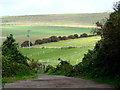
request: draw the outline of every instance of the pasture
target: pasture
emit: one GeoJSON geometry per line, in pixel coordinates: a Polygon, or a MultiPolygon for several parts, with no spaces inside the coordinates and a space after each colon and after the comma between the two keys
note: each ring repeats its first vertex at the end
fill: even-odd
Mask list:
{"type": "Polygon", "coordinates": [[[105,18],[109,16],[109,13],[80,13],[76,14],[56,14],[40,15],[32,15],[16,16],[8,16],[2,17],[2,23],[0,24],[6,25],[10,25],[25,26],[65,26],[69,27],[67,26],[72,27],[95,27],[95,23],[98,21],[103,20],[101,19],[105,18]]]}
{"type": "MultiPolygon", "coordinates": [[[[2,26],[2,37],[10,36],[9,35],[9,34],[13,34],[13,35],[15,38],[17,42],[21,43],[26,40],[27,40],[26,33],[27,35],[27,30],[31,30],[30,35],[30,40],[34,43],[35,40],[38,39],[46,38],[52,36],[67,36],[73,34],[71,35],[75,34],[79,34],[79,35],[83,33],[85,33],[90,34],[90,33],[92,29],[90,28],[81,28],[65,27],[57,27],[53,26],[55,27],[49,26],[2,26]]],[[[4,37],[3,41],[5,39],[4,37]]]]}
{"type": "Polygon", "coordinates": [[[39,45],[34,46],[34,48],[19,48],[22,53],[27,56],[31,59],[37,60],[42,63],[47,64],[53,65],[54,66],[58,64],[59,62],[58,58],[62,58],[60,59],[68,61],[73,65],[74,65],[82,61],[82,59],[85,53],[87,53],[88,49],[93,49],[94,46],[97,41],[101,39],[100,38],[99,36],[97,36],[93,37],[82,38],[67,40],[63,41],[50,43],[39,45]],[[70,46],[74,46],[78,48],[61,49],[60,47],[67,47],[70,46]],[[45,48],[39,48],[41,47],[47,47],[45,48]]]}

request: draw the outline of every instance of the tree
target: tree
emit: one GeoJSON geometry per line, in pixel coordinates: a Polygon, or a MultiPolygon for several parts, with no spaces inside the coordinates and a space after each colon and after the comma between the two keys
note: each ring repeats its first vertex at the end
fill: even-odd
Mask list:
{"type": "Polygon", "coordinates": [[[98,27],[97,31],[101,33],[101,37],[102,39],[98,42],[97,43],[94,48],[93,50],[89,50],[87,54],[85,54],[83,59],[81,63],[79,63],[76,67],[76,69],[79,69],[79,73],[80,72],[84,74],[88,74],[94,77],[111,77],[115,78],[120,79],[120,67],[119,69],[120,63],[120,54],[119,56],[120,50],[120,2],[119,2],[114,5],[115,6],[114,9],[115,11],[111,13],[109,17],[104,24],[102,24],[99,22],[96,23],[98,27]]]}
{"type": "Polygon", "coordinates": [[[15,39],[14,39],[12,34],[9,35],[11,36],[8,36],[6,40],[3,42],[2,47],[2,55],[8,59],[8,60],[13,61],[19,63],[27,64],[27,62],[28,58],[22,55],[18,49],[18,43],[15,43],[15,39]]]}
{"type": "MultiPolygon", "coordinates": [[[[21,47],[29,47],[29,41],[24,41],[21,45],[21,47]]],[[[33,45],[31,41],[30,44],[31,47],[33,45]]]]}

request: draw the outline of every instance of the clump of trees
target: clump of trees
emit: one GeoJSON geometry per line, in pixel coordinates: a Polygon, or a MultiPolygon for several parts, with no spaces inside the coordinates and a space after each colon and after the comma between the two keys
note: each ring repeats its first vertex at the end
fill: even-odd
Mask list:
{"type": "Polygon", "coordinates": [[[45,42],[43,40],[39,39],[35,41],[35,45],[43,44],[45,42]]]}
{"type": "Polygon", "coordinates": [[[33,42],[25,41],[21,44],[21,47],[29,47],[29,42],[31,47],[33,44],[31,43],[33,42]]]}
{"type": "Polygon", "coordinates": [[[84,33],[79,36],[81,37],[87,37],[89,36],[85,33],[84,33]]]}
{"type": "Polygon", "coordinates": [[[68,37],[64,36],[59,39],[61,40],[68,40],[68,37]]]}
{"type": "Polygon", "coordinates": [[[52,36],[50,38],[52,43],[53,42],[58,42],[59,40],[60,39],[56,36],[52,36]]]}
{"type": "Polygon", "coordinates": [[[109,17],[104,24],[97,22],[96,24],[98,27],[99,28],[95,30],[95,32],[100,34],[102,39],[96,44],[93,50],[89,50],[87,54],[85,54],[83,59],[82,62],[75,66],[77,67],[73,68],[78,71],[75,71],[76,74],[83,74],[90,75],[92,77],[104,77],[117,78],[115,79],[120,80],[120,67],[119,69],[120,63],[120,54],[119,56],[120,50],[120,2],[119,2],[114,5],[114,12],[111,13],[109,17]]]}
{"type": "Polygon", "coordinates": [[[77,38],[73,35],[70,35],[69,34],[68,39],[74,39],[77,38]]]}
{"type": "Polygon", "coordinates": [[[33,61],[32,61],[27,57],[22,54],[18,49],[18,43],[15,42],[15,39],[14,39],[12,34],[9,35],[11,36],[8,36],[6,40],[3,42],[2,47],[2,77],[11,77],[15,75],[21,75],[19,76],[24,75],[28,75],[32,74],[36,72],[35,68],[38,68],[38,63],[36,63],[33,61]],[[29,60],[29,64],[28,62],[29,60]]]}
{"type": "MultiPolygon", "coordinates": [[[[44,43],[57,42],[61,40],[63,40],[74,39],[83,37],[87,37],[96,36],[94,35],[89,35],[85,33],[84,33],[80,35],[76,34],[67,36],[57,36],[59,37],[55,36],[52,36],[48,38],[39,39],[35,41],[34,45],[44,44],[44,43]]],[[[21,44],[21,46],[22,46],[22,45],[21,44]]]]}
{"type": "Polygon", "coordinates": [[[79,35],[78,34],[74,34],[75,39],[76,38],[79,38],[79,35]]]}
{"type": "MultiPolygon", "coordinates": [[[[80,35],[76,34],[67,36],[57,36],[59,37],[55,36],[52,36],[48,38],[39,39],[35,41],[34,45],[38,45],[46,43],[55,42],[57,42],[61,40],[75,39],[77,38],[86,37],[97,36],[95,35],[89,35],[85,33],[84,33],[80,35]]],[[[21,47],[28,47],[29,45],[29,41],[24,41],[21,45],[21,47]]],[[[31,47],[33,45],[31,41],[30,44],[31,47]]]]}

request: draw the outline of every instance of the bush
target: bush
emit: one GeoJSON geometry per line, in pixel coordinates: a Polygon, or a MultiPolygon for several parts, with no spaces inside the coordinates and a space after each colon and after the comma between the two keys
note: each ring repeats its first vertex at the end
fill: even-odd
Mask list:
{"type": "Polygon", "coordinates": [[[56,73],[58,73],[62,75],[69,75],[73,68],[73,66],[69,63],[66,61],[61,60],[60,62],[56,67],[54,71],[56,73]]]}
{"type": "Polygon", "coordinates": [[[28,63],[29,60],[30,59],[21,54],[19,50],[18,49],[18,45],[19,44],[15,43],[15,39],[14,39],[12,34],[11,33],[9,37],[7,37],[7,39],[3,42],[2,47],[2,76],[4,77],[8,77],[16,75],[25,75],[35,72],[32,70],[34,69],[30,67],[28,63]]]}
{"type": "Polygon", "coordinates": [[[50,38],[52,43],[53,42],[58,42],[59,40],[60,39],[56,36],[52,36],[50,38]]]}
{"type": "Polygon", "coordinates": [[[35,45],[43,44],[45,42],[43,40],[39,39],[35,41],[35,45]]]}
{"type": "Polygon", "coordinates": [[[13,61],[8,60],[7,58],[3,56],[2,59],[2,76],[4,77],[8,77],[16,75],[27,75],[33,72],[30,67],[25,65],[25,64],[18,63],[13,61]],[[26,74],[26,72],[27,72],[27,73],[26,74]]]}
{"type": "Polygon", "coordinates": [[[70,39],[74,39],[77,38],[73,35],[69,35],[68,38],[70,39]]]}
{"type": "MultiPolygon", "coordinates": [[[[29,41],[24,41],[21,45],[21,47],[29,47],[29,41]]],[[[30,44],[31,47],[33,45],[31,41],[30,44]]]]}
{"type": "Polygon", "coordinates": [[[55,68],[53,66],[49,65],[45,68],[47,69],[43,72],[48,73],[55,73],[55,68]]]}
{"type": "Polygon", "coordinates": [[[60,40],[68,40],[68,37],[64,36],[60,38],[62,39],[60,40]]]}
{"type": "Polygon", "coordinates": [[[81,37],[87,37],[89,36],[85,33],[84,33],[79,36],[81,37]]]}
{"type": "Polygon", "coordinates": [[[9,37],[7,37],[7,39],[3,42],[2,47],[2,55],[5,56],[8,60],[13,61],[18,63],[22,63],[27,65],[27,60],[30,60],[28,58],[21,54],[21,53],[18,49],[18,45],[19,44],[15,43],[15,39],[14,39],[12,34],[11,33],[9,37]]]}
{"type": "Polygon", "coordinates": [[[43,40],[43,43],[47,43],[51,42],[51,38],[43,38],[42,42],[43,40]]]}
{"type": "Polygon", "coordinates": [[[62,36],[58,36],[59,40],[62,40],[62,36]]]}
{"type": "Polygon", "coordinates": [[[119,73],[120,69],[119,67],[120,65],[120,54],[119,56],[120,48],[120,39],[119,41],[120,35],[120,2],[115,5],[116,6],[115,8],[115,12],[111,13],[110,16],[104,24],[102,24],[99,22],[96,23],[99,28],[98,27],[98,32],[101,32],[101,37],[102,39],[97,43],[96,44],[93,50],[89,50],[87,54],[85,54],[83,59],[81,63],[80,63],[74,68],[79,71],[76,71],[76,73],[82,72],[80,73],[82,74],[89,75],[95,78],[101,77],[105,77],[114,78],[118,80],[119,82],[120,80],[120,71],[119,73]]]}
{"type": "Polygon", "coordinates": [[[75,39],[76,38],[79,38],[79,35],[78,34],[74,34],[75,39]]]}

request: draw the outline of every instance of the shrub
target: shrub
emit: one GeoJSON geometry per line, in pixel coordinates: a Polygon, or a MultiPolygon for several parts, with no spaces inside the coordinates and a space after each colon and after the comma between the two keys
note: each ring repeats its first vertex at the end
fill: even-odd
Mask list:
{"type": "Polygon", "coordinates": [[[43,44],[44,43],[43,40],[39,39],[35,41],[35,45],[43,44]]]}
{"type": "Polygon", "coordinates": [[[54,72],[57,73],[64,75],[70,75],[68,74],[72,71],[73,67],[69,62],[61,60],[60,62],[56,67],[54,72]]]}
{"type": "MultiPolygon", "coordinates": [[[[21,47],[29,47],[29,41],[24,41],[21,45],[21,47]]],[[[31,47],[33,45],[31,41],[30,44],[31,47]]]]}
{"type": "Polygon", "coordinates": [[[73,35],[69,35],[68,38],[70,39],[74,39],[77,38],[73,35]]]}
{"type": "Polygon", "coordinates": [[[30,60],[28,58],[21,54],[21,53],[18,49],[18,45],[19,44],[15,43],[15,39],[14,39],[12,34],[11,33],[9,37],[7,37],[7,39],[3,42],[2,47],[2,55],[5,56],[8,60],[13,61],[18,63],[22,63],[27,65],[27,60],[30,60]]]}
{"type": "Polygon", "coordinates": [[[55,68],[53,66],[49,65],[45,68],[47,69],[43,72],[48,73],[55,73],[55,68]]]}
{"type": "Polygon", "coordinates": [[[43,43],[47,43],[51,42],[51,38],[43,38],[42,42],[43,40],[43,43]]]}
{"type": "Polygon", "coordinates": [[[59,40],[62,40],[62,36],[58,36],[59,40]]]}
{"type": "Polygon", "coordinates": [[[18,45],[19,44],[15,43],[15,39],[14,39],[12,34],[9,35],[11,36],[7,37],[7,39],[3,42],[2,47],[2,73],[3,77],[8,77],[16,75],[26,75],[34,72],[32,68],[30,67],[28,63],[29,60],[30,59],[21,54],[19,50],[18,49],[18,45]]]}
{"type": "Polygon", "coordinates": [[[58,42],[59,40],[60,39],[56,36],[52,36],[50,38],[52,43],[53,42],[58,42]]]}
{"type": "Polygon", "coordinates": [[[34,70],[34,72],[38,72],[39,70],[42,71],[40,70],[44,71],[42,67],[46,66],[42,64],[38,61],[36,60],[31,59],[33,60],[30,60],[29,65],[32,70],[34,70]]]}
{"type": "Polygon", "coordinates": [[[76,71],[76,73],[81,72],[82,74],[86,74],[87,76],[87,74],[95,78],[96,77],[105,77],[114,78],[118,80],[119,82],[120,80],[120,71],[119,73],[120,69],[119,67],[120,65],[120,54],[119,56],[120,48],[120,39],[119,41],[120,35],[120,2],[119,2],[114,6],[116,6],[115,8],[115,12],[112,12],[107,20],[104,24],[102,24],[99,22],[96,23],[99,28],[98,27],[98,32],[101,32],[101,37],[102,39],[97,43],[96,44],[93,50],[89,50],[87,54],[85,54],[83,59],[81,63],[78,64],[75,68],[75,69],[79,68],[79,71],[76,71]]]}
{"type": "Polygon", "coordinates": [[[89,36],[85,33],[84,33],[79,36],[81,37],[87,37],[89,36]]]}
{"type": "Polygon", "coordinates": [[[68,40],[68,37],[64,36],[60,38],[62,39],[60,40],[68,40]]]}
{"type": "Polygon", "coordinates": [[[18,63],[13,61],[8,60],[8,56],[7,58],[3,56],[2,59],[2,76],[4,77],[8,77],[16,75],[26,75],[32,73],[32,71],[30,67],[25,65],[25,64],[18,63]],[[27,72],[27,73],[26,74],[26,72],[27,72]]]}
{"type": "Polygon", "coordinates": [[[79,35],[78,34],[74,34],[75,39],[76,38],[79,38],[79,35]]]}

